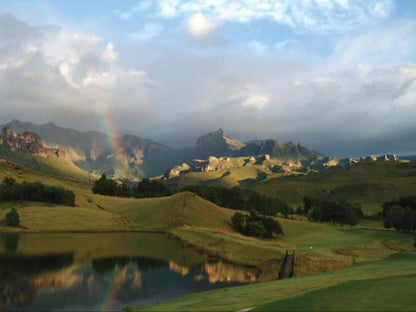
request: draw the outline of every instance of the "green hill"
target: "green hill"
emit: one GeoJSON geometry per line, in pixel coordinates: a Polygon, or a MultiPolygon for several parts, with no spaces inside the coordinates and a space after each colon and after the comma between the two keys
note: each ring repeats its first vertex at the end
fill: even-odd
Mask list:
{"type": "Polygon", "coordinates": [[[39,181],[47,185],[60,186],[73,191],[76,195],[75,207],[62,206],[36,202],[6,203],[0,203],[0,231],[64,232],[72,231],[81,232],[107,231],[111,232],[138,231],[165,232],[178,237],[189,244],[217,255],[227,260],[250,265],[257,265],[270,260],[281,261],[283,250],[276,241],[272,244],[259,240],[242,236],[232,229],[230,219],[234,211],[220,207],[189,192],[179,193],[169,197],[146,199],[124,198],[96,195],[91,192],[92,184],[40,173],[21,166],[17,166],[9,162],[0,161],[0,180],[7,176],[12,177],[19,183],[24,181],[31,182],[39,181]],[[7,227],[4,223],[4,217],[11,207],[16,207],[20,215],[21,224],[19,228],[7,227]],[[250,249],[256,252],[247,253],[250,249]]]}
{"type": "MultiPolygon", "coordinates": [[[[76,207],[71,207],[34,202],[8,203],[0,203],[0,231],[63,232],[71,231],[82,232],[94,232],[98,231],[117,232],[139,231],[162,232],[178,237],[185,244],[235,263],[254,266],[264,271],[277,270],[286,250],[296,249],[295,266],[295,278],[290,280],[267,282],[197,294],[152,306],[148,309],[165,310],[235,310],[255,306],[261,308],[263,304],[280,300],[286,300],[286,296],[298,294],[302,297],[304,291],[328,288],[334,295],[334,304],[328,307],[337,307],[337,296],[344,287],[342,283],[362,279],[364,287],[371,285],[371,279],[410,275],[416,274],[413,253],[399,253],[403,250],[412,250],[413,239],[411,235],[385,230],[380,222],[369,220],[353,228],[321,223],[311,223],[305,220],[280,219],[285,235],[273,240],[262,240],[243,236],[233,230],[230,225],[230,218],[235,211],[222,208],[189,192],[178,193],[169,197],[147,199],[121,198],[92,194],[90,183],[45,174],[1,160],[0,165],[0,180],[9,175],[19,182],[26,181],[30,182],[39,181],[48,185],[61,186],[76,192],[76,207]],[[21,217],[21,226],[17,228],[7,227],[3,222],[5,215],[12,207],[16,207],[21,217]]],[[[393,286],[399,284],[399,280],[391,280],[393,286]]],[[[393,174],[387,166],[387,176],[393,174]]],[[[402,176],[396,169],[395,176],[402,176]]],[[[361,287],[361,282],[352,286],[361,287]]]]}
{"type": "Polygon", "coordinates": [[[402,196],[415,194],[416,186],[416,162],[364,161],[349,168],[336,167],[320,173],[312,172],[306,175],[282,177],[274,178],[263,181],[249,188],[254,191],[279,198],[294,206],[303,205],[302,199],[305,195],[313,198],[326,199],[334,201],[346,199],[347,201],[360,203],[363,207],[364,213],[368,215],[381,211],[381,206],[383,202],[401,197],[402,196]]]}
{"type": "Polygon", "coordinates": [[[28,153],[20,152],[21,151],[14,152],[4,149],[0,148],[0,158],[4,161],[8,161],[12,164],[17,168],[24,166],[39,172],[54,176],[57,176],[85,181],[90,181],[96,178],[96,176],[85,171],[76,166],[71,162],[55,157],[46,157],[46,158],[34,156],[28,153]]]}

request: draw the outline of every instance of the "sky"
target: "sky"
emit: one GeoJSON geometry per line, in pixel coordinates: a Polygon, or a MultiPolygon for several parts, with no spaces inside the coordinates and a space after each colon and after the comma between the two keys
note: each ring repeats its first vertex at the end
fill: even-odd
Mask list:
{"type": "Polygon", "coordinates": [[[412,0],[193,0],[93,1],[67,0],[1,0],[0,8],[0,124],[16,119],[38,123],[53,122],[60,126],[82,130],[98,130],[114,136],[133,134],[175,147],[192,146],[198,137],[222,127],[228,136],[243,141],[273,138],[284,142],[293,141],[330,156],[359,156],[390,153],[402,155],[416,154],[416,1],[412,0]]]}

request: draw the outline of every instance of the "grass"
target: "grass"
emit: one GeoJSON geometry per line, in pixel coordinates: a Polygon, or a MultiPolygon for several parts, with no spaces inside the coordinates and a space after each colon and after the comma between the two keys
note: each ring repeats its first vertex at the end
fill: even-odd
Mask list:
{"type": "Polygon", "coordinates": [[[337,201],[345,199],[351,202],[361,203],[365,215],[372,215],[381,211],[381,207],[383,202],[414,193],[416,186],[416,162],[380,162],[363,162],[350,168],[332,168],[323,172],[311,172],[306,175],[293,172],[279,172],[275,173],[258,165],[207,172],[190,172],[168,180],[167,183],[172,186],[179,187],[190,184],[215,185],[230,187],[238,186],[251,189],[257,192],[282,199],[294,207],[303,206],[302,198],[306,196],[337,201]]]}
{"type": "MultiPolygon", "coordinates": [[[[138,311],[235,311],[252,307],[262,310],[273,308],[274,311],[278,310],[287,311],[293,310],[288,306],[280,310],[279,301],[292,300],[302,301],[308,292],[322,291],[317,294],[325,294],[326,289],[335,295],[329,298],[315,299],[319,303],[325,300],[331,303],[329,310],[334,310],[346,302],[342,295],[343,289],[353,295],[360,295],[352,289],[348,289],[348,286],[358,285],[363,282],[362,286],[374,286],[378,283],[374,280],[379,278],[381,282],[378,287],[379,291],[391,281],[393,285],[381,291],[388,294],[389,290],[397,294],[408,285],[399,283],[409,281],[409,286],[414,285],[414,277],[416,273],[416,253],[402,252],[382,260],[356,264],[350,267],[327,273],[323,273],[285,280],[280,280],[229,288],[224,288],[202,293],[198,293],[140,308],[138,311]]],[[[414,288],[409,287],[403,294],[393,298],[390,302],[386,300],[384,309],[393,310],[401,301],[411,303],[414,299],[414,288]]],[[[366,304],[376,306],[379,299],[375,292],[371,295],[371,289],[368,289],[369,298],[366,304]]],[[[343,305],[344,309],[358,307],[359,303],[349,303],[343,305]]],[[[299,310],[309,311],[308,307],[315,308],[307,303],[299,310]]],[[[315,298],[310,297],[310,302],[315,298]]],[[[303,305],[300,301],[297,305],[303,305]]]]}
{"type": "Polygon", "coordinates": [[[324,198],[334,201],[345,199],[350,202],[356,202],[361,204],[366,215],[371,215],[381,211],[383,202],[401,197],[407,195],[415,193],[416,185],[416,162],[365,162],[349,168],[335,168],[319,173],[311,173],[307,175],[292,177],[281,177],[268,179],[257,184],[250,188],[254,191],[279,198],[287,202],[293,206],[303,205],[302,199],[305,195],[314,198],[324,198]]]}
{"type": "MultiPolygon", "coordinates": [[[[61,159],[56,157],[49,157],[45,158],[32,156],[34,155],[21,152],[14,152],[4,149],[0,149],[0,158],[10,161],[14,163],[18,163],[26,167],[49,175],[62,177],[75,179],[79,180],[88,181],[94,178],[95,176],[79,168],[72,163],[61,159]]],[[[17,168],[22,166],[16,165],[17,168]]]]}
{"type": "Polygon", "coordinates": [[[47,175],[25,168],[18,168],[3,161],[0,165],[0,180],[7,176],[11,176],[19,182],[26,181],[30,182],[39,181],[47,185],[61,186],[76,192],[76,207],[62,206],[36,202],[12,203],[0,203],[0,232],[18,231],[43,232],[89,232],[102,231],[106,232],[149,231],[168,232],[184,240],[188,244],[211,252],[229,261],[240,259],[239,263],[250,265],[257,265],[263,261],[256,252],[246,253],[251,248],[257,251],[267,259],[282,260],[283,249],[276,247],[273,253],[269,254],[270,243],[240,235],[232,229],[230,219],[235,212],[229,209],[222,208],[189,192],[179,193],[169,197],[146,199],[124,198],[112,197],[92,194],[90,184],[47,175]],[[16,207],[20,215],[21,223],[19,227],[7,227],[4,223],[5,216],[11,207],[16,207]],[[227,251],[231,243],[234,247],[233,252],[227,251]]]}
{"type": "MultiPolygon", "coordinates": [[[[296,250],[294,279],[254,284],[242,287],[221,289],[211,292],[197,294],[148,307],[149,310],[236,310],[254,306],[260,308],[265,304],[282,304],[275,300],[290,300],[289,296],[302,295],[325,288],[334,294],[334,304],[339,301],[337,294],[342,293],[342,287],[355,284],[343,284],[379,279],[416,274],[416,255],[407,251],[412,250],[413,236],[384,230],[380,221],[367,220],[358,226],[352,228],[347,226],[334,226],[330,224],[311,223],[299,217],[297,220],[279,219],[286,234],[278,239],[262,240],[243,236],[233,230],[229,221],[235,211],[220,207],[189,192],[179,193],[169,197],[149,199],[121,198],[91,194],[91,184],[60,177],[52,176],[4,162],[0,163],[0,180],[9,175],[19,182],[26,181],[30,182],[39,181],[47,185],[61,186],[76,192],[76,207],[70,207],[40,203],[0,203],[0,231],[62,232],[69,231],[81,232],[92,231],[122,232],[137,231],[157,231],[166,232],[178,237],[185,243],[234,263],[255,266],[277,271],[285,250],[290,249],[296,250]],[[12,206],[16,207],[21,217],[21,227],[16,228],[8,227],[1,221],[12,206]]],[[[318,188],[322,186],[321,176],[311,177],[310,185],[318,179],[318,188]]],[[[387,167],[385,172],[388,177],[392,171],[387,167]]],[[[337,177],[346,172],[332,173],[337,177]]],[[[364,289],[372,284],[365,284],[364,289]]],[[[396,178],[399,172],[395,170],[396,178]]]]}
{"type": "Polygon", "coordinates": [[[397,276],[363,280],[356,280],[344,282],[337,285],[312,291],[308,291],[291,297],[278,300],[262,305],[253,311],[414,311],[415,305],[416,273],[411,275],[397,276]]]}

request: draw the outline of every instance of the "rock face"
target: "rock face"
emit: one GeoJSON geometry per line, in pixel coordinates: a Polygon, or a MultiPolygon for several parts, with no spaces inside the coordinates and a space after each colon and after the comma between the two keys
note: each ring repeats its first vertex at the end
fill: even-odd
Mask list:
{"type": "Polygon", "coordinates": [[[64,150],[57,148],[49,148],[44,145],[39,135],[32,132],[26,131],[22,134],[15,134],[11,128],[5,127],[2,131],[0,138],[0,145],[14,152],[19,151],[32,154],[32,155],[45,158],[51,156],[58,157],[66,160],[66,154],[64,150]]]}
{"type": "Polygon", "coordinates": [[[178,176],[183,173],[188,172],[189,172],[190,167],[188,164],[184,163],[183,164],[179,166],[175,166],[175,167],[166,171],[164,176],[169,179],[170,178],[172,178],[178,176]]]}
{"type": "Polygon", "coordinates": [[[374,155],[370,155],[365,157],[361,157],[360,160],[378,161],[391,161],[396,162],[400,159],[394,154],[386,154],[384,155],[379,155],[381,156],[374,155]]]}

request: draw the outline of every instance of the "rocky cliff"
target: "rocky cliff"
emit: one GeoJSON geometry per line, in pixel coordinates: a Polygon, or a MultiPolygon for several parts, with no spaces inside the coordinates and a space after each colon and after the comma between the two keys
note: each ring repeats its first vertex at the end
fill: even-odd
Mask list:
{"type": "Polygon", "coordinates": [[[66,160],[66,154],[64,150],[59,148],[50,148],[45,146],[40,137],[37,133],[26,131],[21,134],[15,134],[10,127],[4,127],[1,134],[0,139],[0,146],[4,148],[8,149],[14,152],[20,151],[25,153],[29,153],[32,155],[40,157],[58,157],[66,160]]]}

